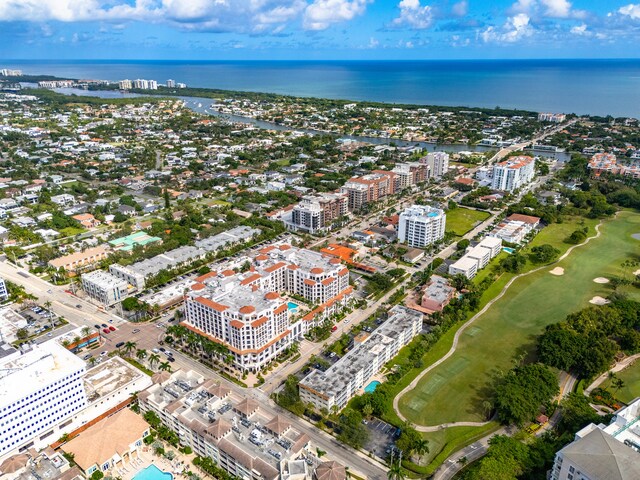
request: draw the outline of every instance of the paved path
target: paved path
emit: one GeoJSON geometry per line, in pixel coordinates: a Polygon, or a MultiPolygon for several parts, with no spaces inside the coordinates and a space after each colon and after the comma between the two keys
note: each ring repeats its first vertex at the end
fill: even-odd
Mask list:
{"type": "MultiPolygon", "coordinates": [[[[419,382],[424,376],[444,362],[456,352],[459,340],[463,332],[481,316],[497,301],[504,296],[508,289],[517,279],[534,273],[547,268],[565,259],[574,249],[587,244],[591,240],[599,237],[601,233],[600,229],[602,222],[595,227],[596,235],[588,238],[582,243],[571,247],[557,260],[551,264],[544,265],[514,277],[504,286],[500,293],[485,305],[481,310],[462,325],[455,334],[451,348],[445,355],[421,372],[417,377],[394,398],[393,405],[395,412],[403,421],[407,421],[406,417],[400,412],[399,405],[400,398],[408,392],[416,387],[419,382]]],[[[454,422],[431,426],[416,426],[417,430],[423,432],[433,432],[447,427],[464,426],[467,422],[454,422]]],[[[483,426],[489,422],[477,422],[474,426],[483,426]]]]}
{"type": "Polygon", "coordinates": [[[620,361],[615,364],[614,367],[609,370],[601,375],[584,390],[584,395],[589,396],[591,392],[605,381],[608,377],[610,372],[616,373],[621,371],[632,365],[640,357],[640,353],[634,355],[626,357],[620,361]]]}

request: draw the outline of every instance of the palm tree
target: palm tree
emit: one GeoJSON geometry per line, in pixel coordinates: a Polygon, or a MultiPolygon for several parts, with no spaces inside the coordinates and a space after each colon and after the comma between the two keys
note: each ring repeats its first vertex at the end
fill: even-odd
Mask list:
{"type": "Polygon", "coordinates": [[[614,396],[617,394],[618,390],[622,388],[626,385],[623,379],[619,378],[620,377],[615,377],[612,382],[612,384],[614,388],[614,396]]]}
{"type": "Polygon", "coordinates": [[[152,353],[148,358],[149,365],[152,367],[157,363],[160,361],[160,356],[154,353],[152,353]]]}
{"type": "Polygon", "coordinates": [[[421,459],[425,454],[429,453],[429,441],[425,439],[421,438],[416,443],[414,447],[414,451],[418,454],[421,459]]]}
{"type": "Polygon", "coordinates": [[[136,353],[136,357],[140,360],[143,360],[147,355],[147,351],[144,349],[138,349],[136,353]]]}
{"type": "Polygon", "coordinates": [[[128,356],[132,351],[136,349],[137,345],[136,342],[131,341],[127,341],[123,347],[124,354],[128,356]]]}
{"type": "Polygon", "coordinates": [[[86,326],[82,328],[81,331],[83,338],[84,338],[88,337],[91,331],[91,328],[87,326],[86,326]]]}
{"type": "Polygon", "coordinates": [[[170,373],[171,371],[171,367],[169,363],[167,362],[161,362],[158,367],[160,371],[166,371],[170,373]]]}
{"type": "Polygon", "coordinates": [[[392,463],[389,468],[387,475],[388,480],[404,480],[404,475],[401,466],[400,461],[399,459],[397,463],[392,463]]]}

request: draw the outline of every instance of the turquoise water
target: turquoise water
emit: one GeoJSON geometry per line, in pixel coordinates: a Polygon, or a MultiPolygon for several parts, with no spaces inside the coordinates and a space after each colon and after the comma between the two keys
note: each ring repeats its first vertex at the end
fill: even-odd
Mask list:
{"type": "Polygon", "coordinates": [[[515,249],[508,247],[503,247],[503,251],[507,252],[505,253],[513,254],[515,251],[515,249]]]}
{"type": "Polygon", "coordinates": [[[134,480],[173,480],[173,475],[170,473],[161,471],[159,468],[154,465],[151,465],[137,473],[134,477],[134,480]]]}
{"type": "Polygon", "coordinates": [[[292,302],[288,302],[287,305],[287,306],[289,310],[293,310],[298,308],[298,306],[297,304],[292,302]]]}
{"type": "Polygon", "coordinates": [[[371,381],[364,389],[364,391],[367,393],[373,393],[376,389],[379,384],[380,386],[380,382],[378,381],[371,381]]]}

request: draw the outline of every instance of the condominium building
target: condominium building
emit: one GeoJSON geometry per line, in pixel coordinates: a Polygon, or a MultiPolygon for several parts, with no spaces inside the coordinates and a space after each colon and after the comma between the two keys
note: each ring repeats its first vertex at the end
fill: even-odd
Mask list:
{"type": "Polygon", "coordinates": [[[341,192],[347,194],[349,211],[360,209],[369,203],[377,201],[388,195],[395,194],[396,178],[396,174],[390,171],[376,170],[369,174],[359,177],[353,177],[343,185],[341,192]]]}
{"type": "Polygon", "coordinates": [[[409,163],[397,163],[392,171],[396,176],[396,185],[395,187],[396,191],[401,190],[426,181],[429,177],[429,168],[427,164],[416,162],[411,162],[409,163]]]}
{"type": "Polygon", "coordinates": [[[640,478],[640,426],[638,422],[640,415],[640,397],[628,406],[616,412],[609,425],[599,424],[591,424],[576,433],[574,441],[557,452],[553,467],[546,477],[552,480],[635,480],[640,478]]]}
{"type": "Polygon", "coordinates": [[[117,278],[126,282],[137,290],[140,291],[144,290],[145,284],[145,276],[133,268],[129,266],[123,266],[119,264],[113,264],[109,266],[109,273],[113,276],[117,278]]]}
{"type": "Polygon", "coordinates": [[[34,443],[47,437],[58,426],[87,406],[87,399],[82,380],[85,370],[85,362],[55,342],[51,341],[35,346],[30,352],[17,351],[0,359],[0,457],[32,447],[34,443]]]}
{"type": "Polygon", "coordinates": [[[265,247],[251,260],[252,264],[248,272],[237,274],[232,270],[209,273],[198,278],[187,297],[185,309],[186,317],[185,326],[228,347],[239,369],[256,371],[272,360],[298,337],[339,309],[349,300],[352,292],[348,279],[348,271],[337,258],[330,258],[319,253],[282,244],[265,247]],[[322,312],[291,323],[287,302],[279,295],[286,292],[301,296],[322,308],[322,312]]]}
{"type": "Polygon", "coordinates": [[[283,220],[286,226],[290,229],[296,231],[304,231],[312,234],[330,227],[332,223],[348,214],[348,197],[344,194],[332,194],[327,193],[305,196],[298,204],[293,207],[290,215],[284,215],[283,220]]]}
{"type": "Polygon", "coordinates": [[[0,278],[0,302],[8,300],[9,296],[9,295],[6,284],[4,279],[0,278]]]}
{"type": "Polygon", "coordinates": [[[566,115],[561,113],[539,113],[538,116],[538,121],[542,121],[558,123],[564,122],[566,119],[566,115]]]}
{"type": "Polygon", "coordinates": [[[470,279],[474,278],[478,271],[485,267],[489,262],[493,258],[499,254],[502,246],[502,239],[488,236],[483,239],[476,247],[470,247],[466,254],[454,263],[449,266],[448,273],[451,275],[461,274],[470,279]]]}
{"type": "Polygon", "coordinates": [[[434,178],[439,179],[448,172],[449,166],[449,155],[444,152],[432,152],[421,158],[419,162],[426,164],[429,170],[428,178],[434,178]]]}
{"type": "Polygon", "coordinates": [[[314,370],[299,382],[299,391],[301,400],[305,403],[311,403],[319,410],[323,408],[330,412],[334,406],[341,409],[379,372],[383,365],[395,356],[403,346],[407,345],[413,338],[422,331],[423,314],[402,306],[395,306],[389,312],[389,318],[369,336],[365,335],[360,337],[355,347],[325,371],[314,370]]]}
{"type": "Polygon", "coordinates": [[[22,76],[23,72],[19,69],[5,69],[7,68],[0,70],[0,75],[5,76],[22,76]]]}
{"type": "Polygon", "coordinates": [[[535,161],[532,157],[524,156],[516,156],[493,166],[492,188],[496,190],[501,190],[509,192],[514,192],[533,180],[535,173],[535,161]]]}
{"type": "Polygon", "coordinates": [[[118,82],[120,91],[121,90],[130,90],[133,88],[133,84],[131,80],[127,79],[125,79],[118,82]]]}
{"type": "Polygon", "coordinates": [[[494,237],[511,244],[520,244],[524,242],[528,234],[537,228],[540,222],[540,218],[532,216],[519,214],[514,214],[506,218],[491,231],[488,235],[490,237],[494,237]]]}
{"type": "Polygon", "coordinates": [[[421,248],[434,243],[444,238],[446,219],[446,215],[443,210],[429,206],[417,205],[413,205],[402,212],[399,217],[398,240],[403,243],[407,243],[409,246],[421,248]]]}
{"type": "Polygon", "coordinates": [[[309,436],[298,431],[285,417],[270,413],[250,397],[243,397],[211,379],[207,380],[196,372],[180,370],[172,374],[162,373],[153,376],[154,384],[137,395],[141,411],[155,413],[162,422],[179,436],[182,445],[190,446],[196,455],[213,459],[216,464],[234,477],[249,480],[275,480],[311,478],[310,466],[304,460],[311,447],[309,436]]]}
{"type": "Polygon", "coordinates": [[[105,306],[110,306],[120,302],[126,298],[130,292],[129,286],[128,282],[117,277],[108,272],[97,270],[82,275],[82,283],[83,289],[88,296],[96,300],[105,306]]]}
{"type": "Polygon", "coordinates": [[[140,89],[146,89],[157,90],[158,86],[157,81],[153,80],[139,79],[137,79],[133,81],[133,88],[140,89]]]}
{"type": "Polygon", "coordinates": [[[171,79],[168,79],[166,83],[167,88],[174,88],[176,87],[176,83],[175,80],[171,79]]]}

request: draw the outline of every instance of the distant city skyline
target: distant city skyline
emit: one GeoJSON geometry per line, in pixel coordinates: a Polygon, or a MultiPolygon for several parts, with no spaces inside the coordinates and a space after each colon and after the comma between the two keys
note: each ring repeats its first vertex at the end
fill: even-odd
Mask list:
{"type": "Polygon", "coordinates": [[[639,56],[640,24],[640,3],[631,3],[627,0],[494,0],[260,0],[192,0],[188,2],[173,0],[0,0],[0,59],[230,59],[239,60],[384,59],[603,58],[635,58],[639,56]]]}

